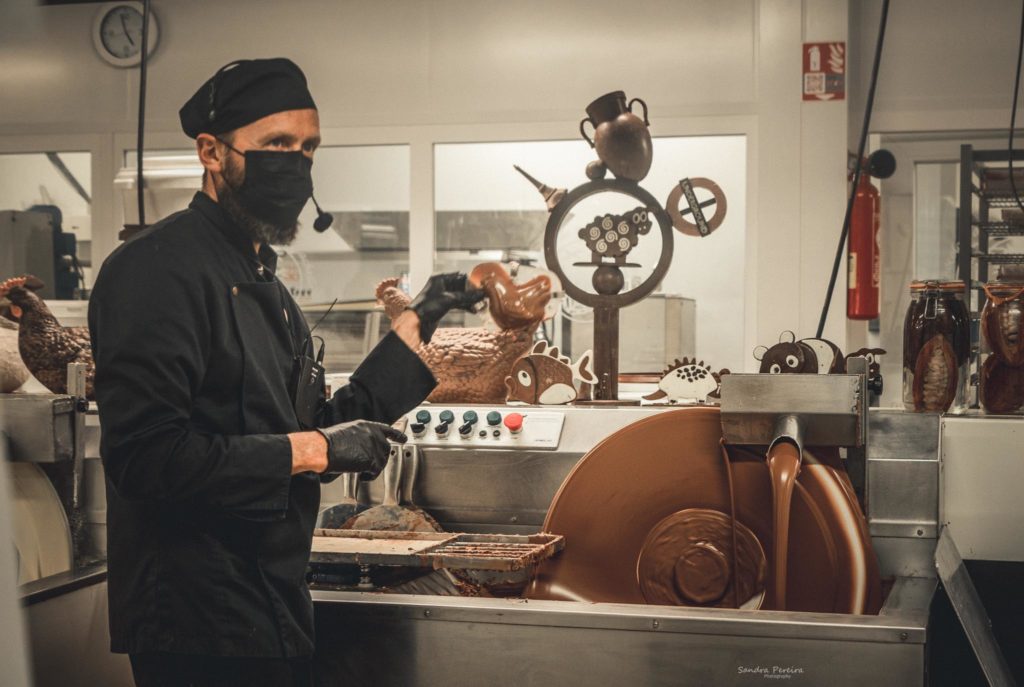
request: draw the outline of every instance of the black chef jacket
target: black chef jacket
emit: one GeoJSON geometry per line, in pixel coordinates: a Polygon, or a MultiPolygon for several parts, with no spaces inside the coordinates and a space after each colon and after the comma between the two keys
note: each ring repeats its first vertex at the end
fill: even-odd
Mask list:
{"type": "MultiPolygon", "coordinates": [[[[320,496],[320,478],[312,472],[291,476],[291,449],[286,434],[300,430],[293,403],[293,378],[299,353],[310,351],[308,328],[296,303],[273,274],[277,255],[266,245],[256,254],[251,241],[210,197],[198,192],[188,208],[152,226],[115,250],[103,265],[90,300],[89,321],[96,364],[95,390],[102,430],[100,451],[107,476],[109,609],[112,651],[133,653],[164,652],[226,656],[302,657],[314,652],[312,604],[304,578],[320,496]]],[[[317,423],[322,426],[359,418],[391,423],[424,399],[436,383],[426,366],[393,332],[388,334],[353,374],[349,383],[320,408],[317,423]]]]}

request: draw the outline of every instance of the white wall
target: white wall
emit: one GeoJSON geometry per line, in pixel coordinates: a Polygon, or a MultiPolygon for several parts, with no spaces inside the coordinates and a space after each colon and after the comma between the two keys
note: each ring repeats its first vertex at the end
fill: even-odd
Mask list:
{"type": "MultiPolygon", "coordinates": [[[[871,131],[890,132],[959,130],[1008,128],[1021,10],[1020,0],[898,0],[891,2],[871,131]]],[[[856,63],[858,94],[865,94],[870,74],[882,0],[858,0],[851,3],[851,20],[856,26],[857,41],[851,53],[856,63]]],[[[859,129],[863,103],[858,99],[853,100],[851,113],[859,129]]]]}
{"type": "MultiPolygon", "coordinates": [[[[176,109],[218,66],[241,56],[288,55],[305,68],[318,102],[327,140],[337,143],[409,143],[411,160],[411,232],[418,242],[411,258],[413,282],[426,276],[432,254],[432,146],[435,141],[572,138],[586,102],[609,90],[622,89],[649,102],[655,135],[742,134],[747,136],[748,200],[745,270],[735,277],[745,297],[744,350],[775,340],[782,328],[813,336],[843,205],[847,110],[844,102],[802,104],[800,97],[800,45],[804,40],[845,40],[849,13],[846,0],[763,1],[745,0],[540,1],[468,0],[391,1],[345,0],[246,1],[154,0],[162,38],[151,64],[148,103],[150,140],[171,147],[189,143],[177,130],[176,109]]],[[[5,0],[0,19],[0,71],[0,145],[26,134],[93,133],[112,137],[103,154],[110,168],[134,129],[137,73],[112,69],[94,54],[89,32],[97,5],[35,7],[33,0],[5,0]]],[[[94,212],[94,247],[99,255],[113,246],[114,210],[104,239],[101,213],[94,212]]],[[[838,299],[826,334],[843,343],[842,299],[838,299]]],[[[103,174],[94,172],[94,193],[103,204],[103,174]]],[[[105,162],[94,155],[94,171],[105,162]]]]}
{"type": "MultiPolygon", "coordinates": [[[[319,105],[323,126],[580,120],[582,106],[598,94],[618,88],[649,95],[657,116],[747,110],[754,97],[756,3],[751,0],[638,1],[629,3],[468,0],[399,1],[349,0],[235,0],[213,3],[200,0],[155,0],[152,5],[160,21],[161,42],[150,64],[149,116],[152,129],[177,131],[177,109],[218,66],[238,57],[288,56],[304,67],[319,105]]],[[[89,32],[97,4],[35,8],[35,0],[4,0],[5,21],[0,22],[0,92],[6,93],[0,124],[10,128],[54,126],[62,130],[134,131],[137,73],[110,68],[94,54],[89,32]]]]}

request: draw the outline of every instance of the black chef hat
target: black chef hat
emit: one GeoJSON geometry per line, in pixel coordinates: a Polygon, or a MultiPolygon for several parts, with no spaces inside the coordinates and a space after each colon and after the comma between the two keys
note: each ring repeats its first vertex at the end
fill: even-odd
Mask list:
{"type": "Polygon", "coordinates": [[[201,133],[219,134],[231,131],[269,115],[288,110],[317,108],[308,90],[305,76],[298,66],[286,58],[240,60],[227,64],[201,86],[178,112],[183,130],[190,138],[195,138],[201,133]]]}

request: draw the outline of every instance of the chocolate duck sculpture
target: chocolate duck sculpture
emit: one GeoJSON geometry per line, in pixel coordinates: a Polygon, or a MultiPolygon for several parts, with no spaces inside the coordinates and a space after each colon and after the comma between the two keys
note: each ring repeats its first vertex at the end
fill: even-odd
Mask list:
{"type": "MultiPolygon", "coordinates": [[[[548,276],[540,275],[522,284],[516,284],[499,263],[482,263],[469,274],[469,284],[487,292],[487,306],[497,328],[441,328],[436,331],[430,343],[421,345],[416,352],[437,378],[438,385],[427,400],[436,403],[503,403],[506,395],[505,380],[517,360],[532,349],[536,329],[545,318],[545,308],[551,299],[552,285],[548,276]]],[[[398,288],[398,279],[386,279],[377,286],[376,295],[389,317],[396,318],[410,302],[410,297],[398,288]]]]}

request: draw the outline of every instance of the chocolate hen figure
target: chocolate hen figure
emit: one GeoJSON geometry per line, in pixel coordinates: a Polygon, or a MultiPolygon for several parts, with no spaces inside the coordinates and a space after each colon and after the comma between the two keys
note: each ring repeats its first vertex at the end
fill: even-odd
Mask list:
{"type": "MultiPolygon", "coordinates": [[[[503,403],[506,393],[504,381],[516,360],[532,348],[534,332],[545,317],[545,309],[551,297],[551,281],[544,275],[520,285],[515,283],[498,263],[486,263],[473,270],[469,281],[486,292],[490,312],[498,328],[438,328],[429,343],[421,345],[416,351],[438,380],[438,384],[427,400],[431,402],[503,403]]],[[[395,318],[409,305],[410,297],[397,287],[398,279],[388,279],[378,285],[376,295],[389,317],[395,318]]]]}
{"type": "Polygon", "coordinates": [[[5,297],[11,302],[10,313],[19,322],[18,341],[20,354],[28,370],[52,393],[67,394],[67,367],[69,363],[83,363],[87,364],[86,383],[86,397],[93,400],[94,367],[88,327],[62,327],[44,302],[35,292],[44,286],[40,280],[29,275],[0,282],[0,296],[5,297]]]}

